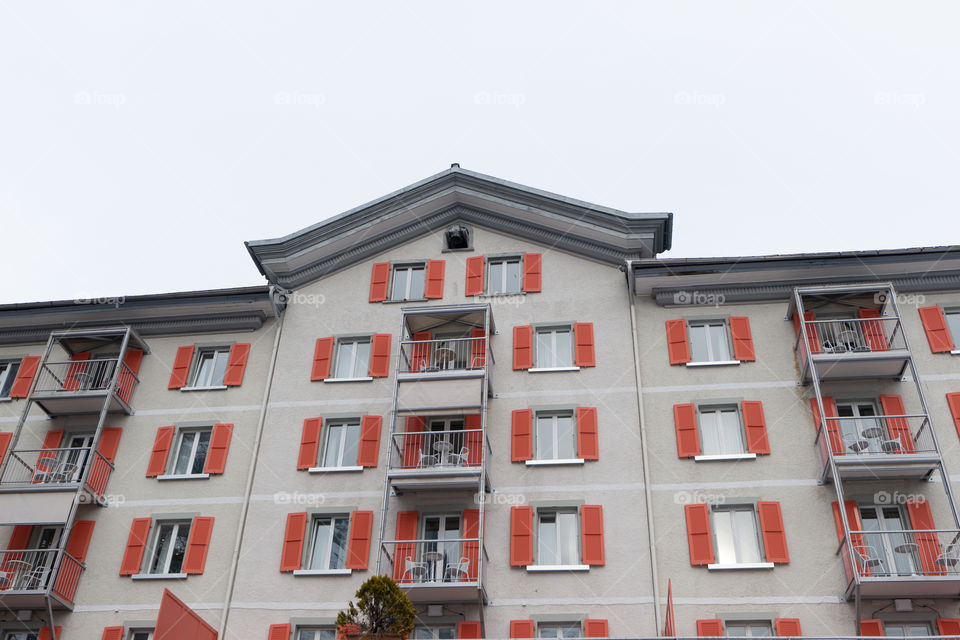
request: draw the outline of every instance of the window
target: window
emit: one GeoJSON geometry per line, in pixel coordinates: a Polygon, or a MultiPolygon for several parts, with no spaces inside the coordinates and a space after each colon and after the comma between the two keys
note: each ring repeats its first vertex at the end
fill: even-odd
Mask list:
{"type": "Polygon", "coordinates": [[[560,413],[537,413],[536,420],[536,458],[540,460],[567,460],[577,458],[577,436],[572,412],[562,412],[560,413]]]}
{"type": "Polygon", "coordinates": [[[322,460],[322,467],[338,467],[355,466],[357,462],[361,428],[359,420],[353,421],[331,422],[326,429],[326,436],[322,460]]]}
{"type": "Polygon", "coordinates": [[[456,630],[454,626],[434,626],[430,627],[422,626],[415,626],[412,636],[412,640],[452,640],[456,638],[456,630]]]}
{"type": "Polygon", "coordinates": [[[313,522],[312,541],[309,564],[308,568],[316,570],[343,569],[345,568],[348,543],[349,517],[345,516],[320,516],[315,518],[313,522]]]}
{"type": "Polygon", "coordinates": [[[716,362],[727,361],[731,360],[731,354],[727,327],[725,322],[721,320],[715,321],[690,321],[688,325],[691,354],[691,361],[696,362],[716,362]]]}
{"type": "Polygon", "coordinates": [[[204,348],[198,349],[191,387],[201,388],[222,386],[230,354],[230,347],[218,347],[216,348],[204,348]]]}
{"type": "Polygon", "coordinates": [[[522,259],[518,257],[492,259],[488,260],[488,278],[487,293],[491,295],[514,294],[521,292],[522,259]]]}
{"type": "Polygon", "coordinates": [[[876,403],[870,400],[862,401],[836,402],[837,414],[842,420],[838,421],[844,446],[852,452],[857,453],[884,453],[883,443],[888,441],[887,431],[883,421],[877,419],[878,413],[876,403]]]}
{"type": "Polygon", "coordinates": [[[932,630],[928,623],[920,622],[916,622],[890,623],[888,622],[884,624],[884,631],[886,636],[905,637],[927,636],[936,635],[932,630]]]}
{"type": "Polygon", "coordinates": [[[131,640],[153,640],[153,629],[131,629],[128,638],[131,640]]]}
{"type": "Polygon", "coordinates": [[[758,637],[769,638],[774,636],[770,622],[766,621],[729,621],[725,623],[726,637],[758,637]]]}
{"type": "Polygon", "coordinates": [[[863,537],[863,546],[853,549],[862,561],[870,563],[871,571],[878,575],[892,575],[907,576],[922,573],[922,559],[912,534],[902,532],[911,529],[910,518],[899,505],[882,506],[878,505],[859,506],[859,514],[865,533],[863,537]]]}
{"type": "Polygon", "coordinates": [[[161,575],[181,573],[188,542],[189,533],[191,525],[189,521],[179,522],[160,521],[157,525],[148,573],[161,575]]]}
{"type": "Polygon", "coordinates": [[[412,265],[396,265],[393,269],[393,285],[391,295],[391,300],[419,300],[424,299],[425,295],[426,273],[425,265],[421,263],[412,265]]]}
{"type": "Polygon", "coordinates": [[[315,627],[297,627],[296,640],[336,640],[337,634],[335,628],[315,627]]]}
{"type": "Polygon", "coordinates": [[[576,510],[558,510],[556,511],[546,511],[538,513],[538,565],[580,565],[580,541],[578,515],[576,510]]]}
{"type": "Polygon", "coordinates": [[[737,407],[723,406],[721,407],[699,407],[700,426],[703,454],[709,455],[742,454],[745,450],[743,432],[737,407]]]}
{"type": "Polygon", "coordinates": [[[742,506],[720,507],[713,509],[713,525],[716,538],[717,558],[717,564],[726,565],[764,562],[760,547],[755,510],[751,504],[742,506]]]}
{"type": "Polygon", "coordinates": [[[581,638],[581,626],[579,622],[563,622],[559,623],[542,623],[538,624],[538,637],[543,638],[558,639],[577,638],[581,638]]]}
{"type": "Polygon", "coordinates": [[[338,339],[336,358],[335,378],[363,378],[368,377],[369,373],[371,342],[369,338],[338,339]]]}
{"type": "Polygon", "coordinates": [[[8,632],[3,636],[4,640],[37,640],[39,636],[37,632],[29,631],[16,631],[12,632],[8,632]]]}
{"type": "Polygon", "coordinates": [[[204,429],[193,429],[181,430],[178,439],[175,461],[172,475],[186,475],[203,474],[212,431],[209,427],[204,429]]]}
{"type": "Polygon", "coordinates": [[[948,330],[952,338],[955,348],[960,349],[960,309],[955,309],[951,310],[945,310],[944,315],[948,330]]]}
{"type": "Polygon", "coordinates": [[[8,361],[6,362],[0,362],[0,398],[5,398],[9,397],[10,391],[16,378],[20,365],[20,361],[8,361]]]}
{"type": "Polygon", "coordinates": [[[545,328],[536,328],[536,360],[535,367],[540,368],[557,368],[573,366],[573,345],[572,332],[569,326],[545,328]]]}

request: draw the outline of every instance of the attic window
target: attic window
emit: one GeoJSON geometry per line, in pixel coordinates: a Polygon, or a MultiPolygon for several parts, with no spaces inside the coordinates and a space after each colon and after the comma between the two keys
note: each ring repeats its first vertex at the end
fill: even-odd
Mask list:
{"type": "Polygon", "coordinates": [[[463,225],[456,225],[447,229],[444,233],[444,251],[464,250],[468,250],[472,248],[472,237],[471,230],[467,227],[463,225]]]}

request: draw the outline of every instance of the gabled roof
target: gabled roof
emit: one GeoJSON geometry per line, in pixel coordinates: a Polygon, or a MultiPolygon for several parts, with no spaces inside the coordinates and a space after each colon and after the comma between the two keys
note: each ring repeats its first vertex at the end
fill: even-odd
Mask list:
{"type": "Polygon", "coordinates": [[[463,169],[455,164],[449,169],[383,197],[281,238],[245,242],[258,269],[272,282],[288,288],[300,286],[430,232],[443,229],[455,221],[466,222],[611,264],[622,264],[625,259],[650,258],[671,247],[672,213],[629,213],[565,197],[463,169]]]}

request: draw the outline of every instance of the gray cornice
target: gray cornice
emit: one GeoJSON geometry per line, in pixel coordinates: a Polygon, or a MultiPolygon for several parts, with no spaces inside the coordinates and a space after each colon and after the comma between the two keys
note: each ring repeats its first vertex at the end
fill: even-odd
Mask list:
{"type": "Polygon", "coordinates": [[[291,288],[299,286],[429,232],[436,231],[458,219],[611,264],[619,264],[626,260],[653,256],[671,247],[672,213],[628,213],[537,190],[458,168],[453,168],[387,196],[282,238],[246,242],[247,248],[261,272],[272,282],[291,288]]]}

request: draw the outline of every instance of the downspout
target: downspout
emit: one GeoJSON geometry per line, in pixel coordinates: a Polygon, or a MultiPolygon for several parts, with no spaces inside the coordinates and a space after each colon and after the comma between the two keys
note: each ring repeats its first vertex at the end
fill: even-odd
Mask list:
{"type": "Polygon", "coordinates": [[[640,366],[640,359],[637,328],[632,260],[627,259],[626,264],[627,290],[629,301],[635,373],[637,404],[640,428],[641,455],[649,548],[653,594],[656,632],[660,633],[662,629],[662,617],[660,609],[660,595],[653,511],[652,492],[648,459],[648,451],[640,366]]]}
{"type": "Polygon", "coordinates": [[[283,323],[283,309],[277,303],[277,296],[286,292],[274,285],[270,285],[269,294],[277,325],[266,384],[264,391],[245,489],[237,531],[235,544],[228,576],[226,595],[220,622],[218,637],[224,640],[234,590],[242,540],[249,508],[265,423],[266,414],[273,381],[283,323]]]}

